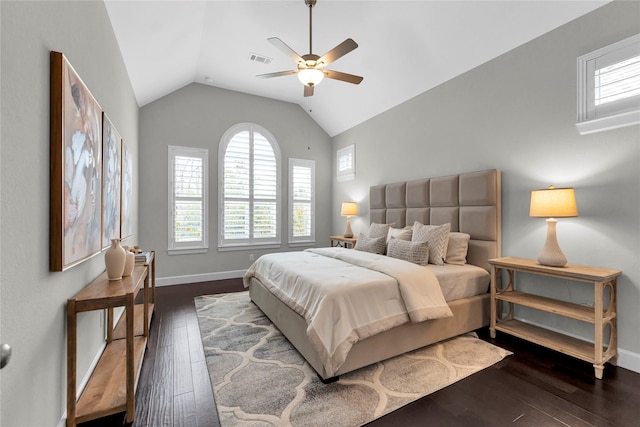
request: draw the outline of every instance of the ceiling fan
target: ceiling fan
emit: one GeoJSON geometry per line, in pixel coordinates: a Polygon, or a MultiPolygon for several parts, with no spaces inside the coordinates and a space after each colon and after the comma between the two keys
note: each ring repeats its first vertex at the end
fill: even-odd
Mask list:
{"type": "Polygon", "coordinates": [[[324,77],[343,81],[354,84],[359,84],[363,79],[363,77],[331,70],[324,69],[325,67],[358,47],[358,44],[350,38],[344,41],[321,57],[312,53],[312,10],[316,3],[316,0],[305,0],[305,5],[309,6],[309,53],[301,56],[292,49],[277,37],[268,38],[268,41],[292,59],[297,62],[297,70],[292,70],[258,75],[257,77],[266,78],[297,74],[299,79],[304,85],[304,96],[306,97],[314,95],[314,87],[320,83],[324,77]]]}

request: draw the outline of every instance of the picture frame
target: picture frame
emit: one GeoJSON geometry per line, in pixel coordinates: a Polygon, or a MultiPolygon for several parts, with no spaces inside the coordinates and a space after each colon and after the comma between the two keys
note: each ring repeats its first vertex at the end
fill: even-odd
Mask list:
{"type": "Polygon", "coordinates": [[[62,53],[53,51],[50,54],[50,116],[50,271],[63,271],[100,253],[101,249],[102,138],[102,109],[74,69],[62,53]]]}
{"type": "Polygon", "coordinates": [[[338,181],[342,181],[353,180],[355,177],[355,145],[353,144],[337,150],[336,160],[336,174],[338,181]]]}
{"type": "Polygon", "coordinates": [[[120,238],[121,234],[121,215],[120,211],[121,199],[122,137],[121,136],[105,112],[103,112],[103,148],[102,199],[102,247],[103,249],[109,246],[112,239],[120,238]]]}
{"type": "Polygon", "coordinates": [[[121,227],[121,231],[120,235],[122,240],[126,239],[132,235],[132,223],[131,219],[132,211],[132,201],[133,196],[132,192],[133,188],[133,163],[130,150],[123,139],[122,144],[121,191],[121,217],[120,221],[121,227]]]}

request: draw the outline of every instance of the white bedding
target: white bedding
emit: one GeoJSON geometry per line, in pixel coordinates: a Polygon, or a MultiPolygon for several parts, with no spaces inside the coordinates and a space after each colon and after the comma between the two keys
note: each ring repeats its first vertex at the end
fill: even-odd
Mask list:
{"type": "Polygon", "coordinates": [[[322,360],[328,376],[333,375],[343,363],[350,349],[355,342],[405,323],[452,316],[435,275],[427,268],[389,257],[343,248],[319,248],[304,251],[264,255],[250,267],[245,276],[245,287],[252,276],[258,278],[268,290],[301,315],[308,322],[307,334],[322,360]]]}
{"type": "Polygon", "coordinates": [[[487,293],[489,288],[490,280],[490,275],[485,269],[471,264],[459,265],[446,264],[441,266],[430,264],[423,267],[428,269],[434,273],[439,281],[442,292],[447,302],[482,294],[487,293]]]}

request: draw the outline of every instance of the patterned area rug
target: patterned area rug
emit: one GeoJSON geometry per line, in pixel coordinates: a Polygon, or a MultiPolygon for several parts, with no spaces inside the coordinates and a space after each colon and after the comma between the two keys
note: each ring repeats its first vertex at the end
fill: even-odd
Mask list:
{"type": "Polygon", "coordinates": [[[341,376],[339,381],[324,385],[310,366],[264,314],[250,300],[247,292],[196,297],[195,302],[206,359],[221,426],[314,426],[321,420],[323,426],[357,426],[368,422],[496,363],[511,353],[470,335],[453,338],[361,369],[341,376]]]}

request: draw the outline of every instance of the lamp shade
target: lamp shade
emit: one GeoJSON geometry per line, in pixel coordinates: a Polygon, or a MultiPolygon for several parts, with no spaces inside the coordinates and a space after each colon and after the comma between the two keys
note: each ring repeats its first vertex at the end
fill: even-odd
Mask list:
{"type": "Polygon", "coordinates": [[[342,204],[341,211],[341,215],[344,216],[354,216],[358,215],[358,208],[357,203],[353,202],[343,202],[342,204]]]}
{"type": "Polygon", "coordinates": [[[578,217],[578,212],[574,190],[573,188],[555,188],[551,185],[548,189],[534,190],[531,192],[530,211],[530,217],[560,218],[565,217],[578,217]]]}
{"type": "Polygon", "coordinates": [[[319,84],[324,78],[324,74],[321,70],[314,68],[307,68],[299,71],[298,74],[298,78],[304,85],[309,86],[315,86],[319,84]]]}

